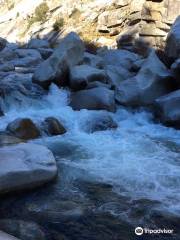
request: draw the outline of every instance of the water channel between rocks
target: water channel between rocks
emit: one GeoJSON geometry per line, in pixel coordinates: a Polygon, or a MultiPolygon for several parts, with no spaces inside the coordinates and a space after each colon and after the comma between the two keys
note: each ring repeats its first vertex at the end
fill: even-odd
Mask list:
{"type": "MultiPolygon", "coordinates": [[[[68,105],[68,92],[52,86],[48,95],[39,101],[28,101],[20,110],[18,104],[8,108],[4,117],[0,121],[0,128],[4,129],[9,122],[18,117],[29,117],[38,125],[46,117],[53,116],[60,120],[66,127],[68,131],[64,136],[50,137],[45,136],[33,142],[47,146],[55,155],[59,171],[58,177],[56,181],[36,190],[14,196],[1,197],[0,206],[0,221],[9,220],[9,224],[15,220],[38,223],[46,234],[47,239],[84,240],[95,240],[99,239],[116,240],[124,240],[135,239],[134,230],[137,226],[174,229],[176,234],[171,239],[178,240],[180,216],[180,161],[180,132],[153,122],[152,115],[145,111],[132,112],[120,107],[115,114],[111,114],[118,125],[118,129],[91,133],[86,133],[87,123],[90,118],[96,117],[97,111],[90,111],[86,110],[74,111],[68,105]]],[[[169,239],[168,236],[161,237],[156,239],[169,239]]]]}

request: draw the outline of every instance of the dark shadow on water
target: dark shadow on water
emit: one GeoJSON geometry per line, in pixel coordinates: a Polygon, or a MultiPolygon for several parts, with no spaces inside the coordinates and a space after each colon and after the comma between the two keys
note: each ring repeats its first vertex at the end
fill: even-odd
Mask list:
{"type": "MultiPolygon", "coordinates": [[[[160,240],[180,240],[180,217],[170,216],[153,210],[153,206],[158,206],[158,202],[154,202],[147,199],[142,199],[138,201],[134,201],[127,197],[122,196],[114,192],[112,184],[103,183],[95,180],[83,170],[75,168],[60,159],[72,160],[74,158],[84,159],[88,157],[87,153],[75,145],[61,145],[61,149],[53,145],[49,146],[56,156],[58,161],[59,175],[57,179],[53,182],[45,185],[37,189],[10,194],[0,197],[0,229],[21,238],[19,221],[34,222],[38,224],[45,234],[45,240],[134,240],[138,239],[143,240],[155,239],[160,240]],[[177,235],[173,236],[162,235],[158,236],[136,236],[134,230],[140,220],[142,220],[142,226],[155,227],[173,229],[177,235]],[[18,224],[10,223],[4,222],[4,219],[15,220],[18,224]]],[[[162,50],[157,50],[158,56],[169,68],[172,62],[167,57],[162,50]]],[[[86,42],[86,51],[95,54],[99,49],[95,44],[86,42]]],[[[58,36],[58,33],[50,33],[44,38],[51,40],[51,46],[54,46],[58,36]]],[[[11,47],[17,47],[12,42],[11,47]]],[[[33,240],[42,240],[40,239],[30,238],[33,240]]],[[[30,240],[23,237],[22,240],[30,240]]],[[[22,48],[26,47],[22,45],[22,48]]]]}

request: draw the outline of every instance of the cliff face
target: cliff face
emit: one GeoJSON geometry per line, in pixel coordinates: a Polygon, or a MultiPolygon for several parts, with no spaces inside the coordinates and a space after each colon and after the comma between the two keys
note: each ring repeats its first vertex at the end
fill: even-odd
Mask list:
{"type": "Polygon", "coordinates": [[[135,32],[138,36],[148,40],[154,46],[162,46],[172,24],[177,16],[180,12],[180,0],[102,0],[83,0],[79,0],[75,1],[71,0],[61,1],[53,0],[44,2],[43,0],[36,0],[32,1],[24,0],[3,0],[0,9],[1,14],[0,19],[0,26],[1,36],[12,42],[18,41],[22,42],[26,42],[32,37],[46,37],[49,39],[54,40],[71,31],[75,31],[83,38],[88,41],[94,41],[102,45],[112,46],[114,43],[117,35],[123,32],[131,31],[135,32]]]}

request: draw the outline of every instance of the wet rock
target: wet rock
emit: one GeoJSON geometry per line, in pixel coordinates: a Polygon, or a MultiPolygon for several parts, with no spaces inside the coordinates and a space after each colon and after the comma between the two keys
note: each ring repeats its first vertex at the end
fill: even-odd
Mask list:
{"type": "Polygon", "coordinates": [[[34,49],[45,48],[49,48],[50,46],[48,41],[43,39],[31,39],[28,44],[27,47],[27,48],[34,49]]]}
{"type": "Polygon", "coordinates": [[[9,123],[7,127],[7,131],[11,133],[14,136],[18,138],[26,140],[33,139],[34,139],[40,136],[40,133],[38,129],[34,123],[33,123],[31,119],[25,118],[23,119],[19,118],[13,121],[14,122],[9,123]]]}
{"type": "Polygon", "coordinates": [[[20,190],[37,187],[55,178],[57,173],[57,169],[55,160],[50,150],[43,146],[32,144],[27,143],[20,144],[13,146],[9,146],[1,148],[0,151],[0,193],[11,192],[11,191],[20,190]]]}
{"type": "Polygon", "coordinates": [[[15,86],[25,85],[23,86],[29,85],[31,84],[32,76],[32,74],[24,74],[13,72],[11,72],[7,74],[3,77],[2,76],[0,88],[2,88],[2,85],[5,91],[6,89],[5,85],[6,86],[9,86],[10,89],[11,87],[15,89],[17,88],[15,86]]]}
{"type": "Polygon", "coordinates": [[[179,215],[173,213],[169,211],[164,211],[160,209],[158,210],[159,209],[154,210],[152,209],[151,213],[150,211],[150,216],[149,216],[152,221],[157,225],[155,226],[159,226],[159,228],[163,229],[163,226],[170,226],[169,230],[170,229],[172,229],[174,230],[172,235],[172,239],[174,240],[178,239],[180,232],[179,227],[179,223],[180,219],[179,215]]]}
{"type": "Polygon", "coordinates": [[[108,81],[108,77],[105,71],[86,65],[81,65],[79,66],[75,66],[70,69],[70,85],[71,89],[76,90],[80,90],[86,88],[86,87],[90,82],[97,81],[105,83],[109,82],[108,81]]]}
{"type": "Polygon", "coordinates": [[[76,220],[82,216],[83,216],[85,210],[85,206],[82,205],[77,202],[69,200],[54,199],[50,199],[52,200],[47,199],[47,203],[45,205],[41,200],[42,204],[41,205],[39,204],[32,204],[27,206],[28,210],[28,212],[34,215],[39,219],[47,219],[48,222],[55,221],[56,221],[59,219],[61,219],[61,221],[68,220],[76,220]]]}
{"type": "Polygon", "coordinates": [[[152,51],[152,52],[143,64],[140,70],[136,76],[125,81],[121,83],[120,84],[116,92],[116,100],[121,104],[132,106],[139,106],[153,104],[156,98],[168,93],[171,89],[171,75],[169,71],[163,63],[159,60],[154,51],[152,51]]]}
{"type": "Polygon", "coordinates": [[[0,147],[10,145],[21,143],[23,142],[23,140],[15,137],[13,136],[8,135],[4,133],[5,134],[0,134],[0,147]]]}
{"type": "Polygon", "coordinates": [[[85,124],[86,126],[84,127],[87,132],[92,133],[98,131],[103,131],[112,129],[116,129],[118,126],[117,124],[109,114],[105,113],[98,113],[94,116],[89,118],[85,124]]]}
{"type": "Polygon", "coordinates": [[[71,33],[66,36],[60,43],[59,46],[49,58],[41,64],[40,65],[35,71],[33,77],[33,82],[38,84],[45,88],[48,88],[51,83],[54,82],[59,85],[62,85],[67,84],[68,73],[69,67],[73,66],[77,64],[83,60],[84,50],[84,45],[82,41],[76,33],[71,32],[71,33]]]}
{"type": "Polygon", "coordinates": [[[0,51],[4,49],[6,46],[7,42],[4,38],[0,38],[0,51]]]}
{"type": "Polygon", "coordinates": [[[66,131],[65,127],[58,121],[59,120],[53,117],[49,117],[45,119],[44,122],[45,130],[48,134],[53,136],[56,135],[61,135],[66,133],[66,131]]]}
{"type": "Polygon", "coordinates": [[[103,87],[99,87],[95,88],[86,90],[82,90],[71,94],[71,99],[70,106],[75,110],[85,109],[92,110],[105,110],[113,112],[115,112],[115,108],[114,91],[108,89],[103,87]]]}
{"type": "Polygon", "coordinates": [[[165,51],[168,57],[174,59],[178,59],[176,58],[180,57],[180,15],[176,20],[171,29],[167,37],[166,43],[166,47],[165,51]]]}
{"type": "Polygon", "coordinates": [[[180,129],[180,90],[176,90],[178,91],[171,92],[171,93],[156,99],[155,104],[157,108],[157,114],[160,118],[162,122],[170,126],[173,126],[179,129],[180,129]]]}
{"type": "Polygon", "coordinates": [[[21,220],[11,219],[4,219],[0,220],[0,228],[5,231],[17,237],[22,240],[33,240],[37,239],[40,240],[44,240],[46,239],[45,234],[42,229],[38,224],[21,220]]]}

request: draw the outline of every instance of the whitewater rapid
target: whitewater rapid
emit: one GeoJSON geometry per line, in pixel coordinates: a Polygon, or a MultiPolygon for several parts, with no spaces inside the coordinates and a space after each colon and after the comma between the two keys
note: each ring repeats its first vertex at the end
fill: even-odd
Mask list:
{"type": "Polygon", "coordinates": [[[30,118],[40,127],[41,123],[45,117],[53,116],[57,118],[63,123],[67,130],[66,134],[62,136],[50,137],[44,136],[40,139],[36,140],[35,142],[46,145],[51,145],[58,142],[60,146],[64,144],[77,146],[78,150],[68,159],[61,159],[63,163],[85,171],[98,181],[112,184],[116,192],[122,195],[127,196],[133,199],[149,199],[161,202],[161,208],[165,210],[180,216],[180,143],[180,131],[154,123],[152,114],[143,110],[132,112],[120,106],[115,114],[110,113],[119,126],[116,130],[112,130],[90,133],[86,133],[85,128],[88,120],[96,116],[97,111],[87,111],[89,110],[74,111],[68,105],[69,93],[65,90],[59,89],[54,85],[52,85],[48,95],[41,98],[41,100],[29,100],[26,104],[14,103],[6,109],[6,115],[0,118],[0,130],[4,130],[8,123],[19,117],[26,117],[30,118]]]}

